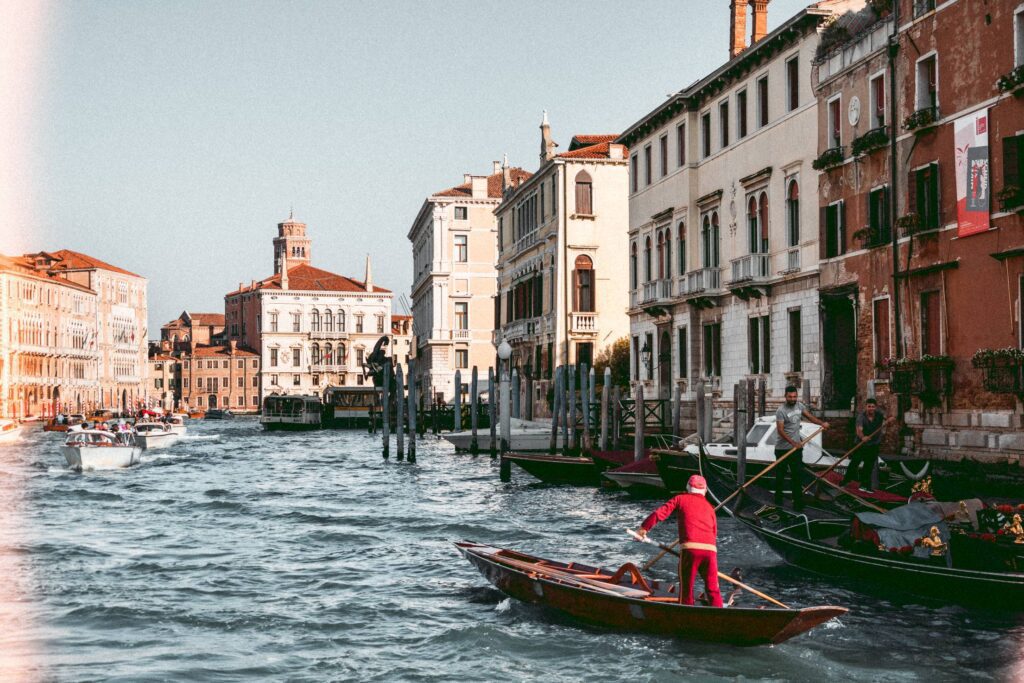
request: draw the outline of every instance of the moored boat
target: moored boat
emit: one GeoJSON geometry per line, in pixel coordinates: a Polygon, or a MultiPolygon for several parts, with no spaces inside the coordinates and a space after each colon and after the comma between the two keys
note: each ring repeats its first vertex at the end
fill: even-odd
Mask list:
{"type": "Polygon", "coordinates": [[[115,433],[98,430],[77,430],[70,433],[60,449],[70,467],[77,470],[117,469],[131,466],[139,461],[142,450],[135,442],[133,433],[129,432],[115,433]]]}
{"type": "MultiPolygon", "coordinates": [[[[545,452],[550,449],[551,437],[551,424],[540,421],[534,421],[510,418],[510,436],[509,449],[515,452],[545,452]]],[[[442,434],[441,437],[453,444],[458,451],[470,451],[472,442],[472,429],[464,429],[459,431],[442,434]]],[[[490,429],[478,429],[477,440],[478,448],[482,451],[491,449],[490,429]]],[[[556,438],[556,449],[561,449],[563,444],[560,431],[556,438]]],[[[500,438],[496,429],[496,440],[500,438]]],[[[497,442],[494,448],[499,448],[497,442]]]]}
{"type": "Polygon", "coordinates": [[[460,553],[502,592],[522,601],[544,605],[586,621],[624,630],[645,632],[688,639],[742,645],[778,644],[846,613],[846,608],[829,606],[811,607],[801,609],[687,606],[678,603],[678,585],[646,579],[630,562],[613,572],[601,568],[572,562],[566,563],[549,560],[506,549],[464,541],[455,544],[460,553]]]}
{"type": "Polygon", "coordinates": [[[234,413],[227,409],[208,409],[203,415],[203,419],[212,420],[219,420],[234,419],[234,413]]]}
{"type": "Polygon", "coordinates": [[[300,396],[272,395],[264,399],[260,420],[263,428],[269,431],[278,430],[299,431],[320,429],[322,406],[320,398],[316,396],[300,396]]]}
{"type": "Polygon", "coordinates": [[[640,461],[630,462],[621,466],[604,471],[601,476],[633,494],[642,495],[665,494],[666,488],[659,474],[656,464],[649,455],[640,461]]]}
{"type": "Polygon", "coordinates": [[[171,429],[170,425],[160,422],[140,422],[135,425],[135,441],[143,449],[148,450],[165,447],[175,443],[180,437],[171,429]]]}
{"type": "Polygon", "coordinates": [[[552,455],[544,453],[530,453],[510,452],[501,456],[504,461],[515,464],[536,478],[546,483],[587,486],[598,486],[602,483],[601,473],[607,469],[631,461],[634,455],[627,451],[605,451],[598,457],[581,455],[577,456],[552,455]]]}

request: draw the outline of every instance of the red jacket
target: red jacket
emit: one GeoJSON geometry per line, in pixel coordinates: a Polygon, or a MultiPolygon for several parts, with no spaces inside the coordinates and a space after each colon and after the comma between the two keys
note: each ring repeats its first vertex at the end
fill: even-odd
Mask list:
{"type": "Polygon", "coordinates": [[[654,511],[641,525],[643,529],[649,531],[657,524],[667,519],[677,510],[679,539],[684,548],[689,544],[699,544],[713,547],[704,549],[713,550],[717,540],[717,521],[714,509],[704,496],[699,494],[685,493],[676,496],[654,511]]]}

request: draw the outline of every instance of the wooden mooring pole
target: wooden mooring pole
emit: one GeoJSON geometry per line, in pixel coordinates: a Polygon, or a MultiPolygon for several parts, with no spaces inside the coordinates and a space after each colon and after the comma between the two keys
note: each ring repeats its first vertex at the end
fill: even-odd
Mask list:
{"type": "Polygon", "coordinates": [[[470,446],[470,453],[475,456],[479,454],[478,435],[478,405],[479,401],[478,392],[478,368],[474,365],[471,372],[471,394],[470,398],[471,408],[471,414],[470,419],[472,432],[470,446]]]}
{"type": "Polygon", "coordinates": [[[382,434],[383,458],[388,460],[390,445],[390,402],[391,364],[389,359],[384,365],[381,398],[382,408],[381,412],[382,418],[382,434]]]}
{"type": "Polygon", "coordinates": [[[404,440],[405,436],[404,431],[405,426],[404,421],[404,414],[406,410],[406,400],[403,369],[401,365],[397,365],[395,369],[396,385],[395,407],[396,409],[396,439],[397,461],[404,461],[404,440]]]}
{"type": "Polygon", "coordinates": [[[416,463],[416,409],[418,398],[415,376],[415,359],[410,358],[408,362],[408,396],[407,396],[409,411],[409,432],[410,438],[408,458],[408,462],[412,463],[416,463]]]}

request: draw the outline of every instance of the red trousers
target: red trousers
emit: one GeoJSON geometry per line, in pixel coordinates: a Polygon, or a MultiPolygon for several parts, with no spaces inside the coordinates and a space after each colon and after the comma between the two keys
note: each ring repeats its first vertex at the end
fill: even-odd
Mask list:
{"type": "Polygon", "coordinates": [[[698,572],[704,582],[706,591],[713,607],[723,607],[723,602],[719,587],[717,560],[717,553],[713,551],[700,549],[681,549],[679,565],[681,604],[694,605],[693,590],[694,582],[698,572]]]}

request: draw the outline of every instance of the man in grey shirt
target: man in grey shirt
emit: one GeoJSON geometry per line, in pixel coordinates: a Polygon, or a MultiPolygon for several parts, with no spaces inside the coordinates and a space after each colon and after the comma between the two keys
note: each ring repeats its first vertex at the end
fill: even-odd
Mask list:
{"type": "Polygon", "coordinates": [[[776,424],[778,435],[775,450],[776,461],[792,449],[796,448],[777,469],[776,476],[775,501],[776,505],[782,505],[784,501],[783,491],[787,468],[790,476],[794,510],[799,511],[803,509],[803,492],[804,470],[800,431],[801,419],[820,425],[824,429],[828,429],[829,424],[818,419],[808,411],[804,405],[797,400],[797,390],[795,386],[787,386],[785,390],[785,403],[776,411],[776,424]]]}

